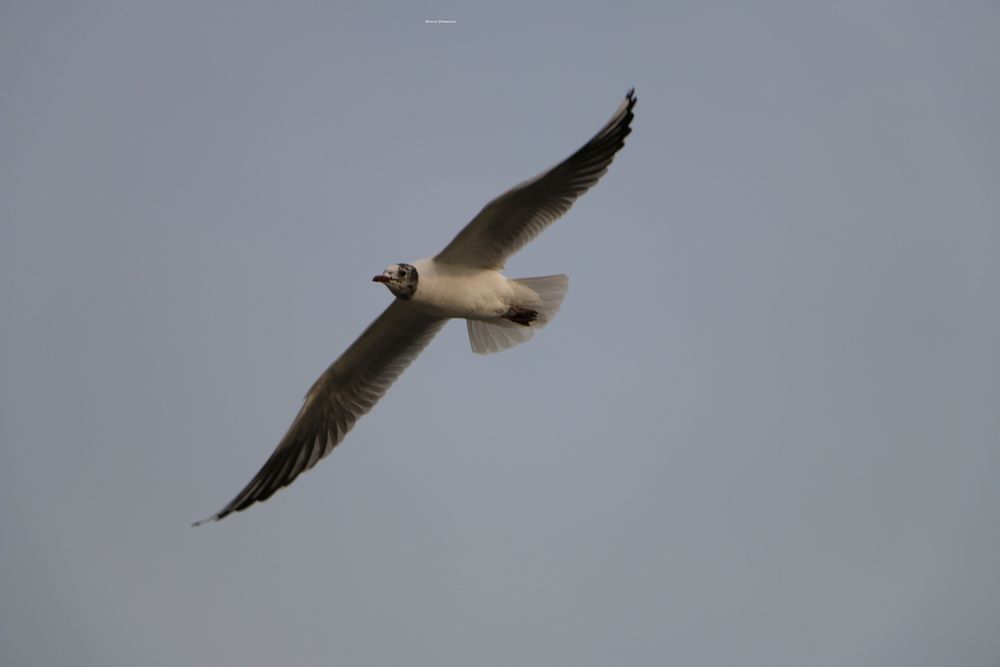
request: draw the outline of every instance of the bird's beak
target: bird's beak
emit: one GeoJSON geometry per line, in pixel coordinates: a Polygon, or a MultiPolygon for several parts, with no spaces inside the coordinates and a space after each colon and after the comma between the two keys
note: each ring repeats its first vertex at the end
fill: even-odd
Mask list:
{"type": "Polygon", "coordinates": [[[391,278],[385,274],[380,274],[373,277],[373,282],[386,283],[390,282],[391,278]]]}

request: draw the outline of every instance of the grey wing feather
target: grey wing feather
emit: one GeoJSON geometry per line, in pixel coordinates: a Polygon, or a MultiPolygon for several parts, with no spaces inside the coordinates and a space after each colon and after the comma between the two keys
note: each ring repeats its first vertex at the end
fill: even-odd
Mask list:
{"type": "Polygon", "coordinates": [[[568,211],[576,199],[594,185],[607,170],[617,152],[624,144],[624,139],[630,133],[636,99],[633,88],[608,123],[585,145],[564,161],[547,171],[516,186],[487,204],[475,218],[434,258],[440,262],[500,270],[508,258],[543,231],[546,227],[568,211]]]}
{"type": "Polygon", "coordinates": [[[360,417],[370,410],[411,362],[426,346],[446,321],[426,315],[397,300],[393,302],[319,378],[306,395],[303,405],[283,439],[258,473],[232,501],[216,514],[194,525],[221,518],[267,499],[279,489],[288,485],[301,473],[311,468],[337,445],[360,417]]]}

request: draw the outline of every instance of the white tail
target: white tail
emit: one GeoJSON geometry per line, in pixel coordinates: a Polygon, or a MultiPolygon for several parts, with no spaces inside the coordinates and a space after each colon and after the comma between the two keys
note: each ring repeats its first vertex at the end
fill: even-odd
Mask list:
{"type": "Polygon", "coordinates": [[[480,354],[488,354],[498,352],[526,341],[531,338],[535,330],[543,327],[554,318],[568,289],[568,276],[562,274],[549,276],[517,279],[511,280],[515,287],[518,306],[538,311],[537,319],[526,326],[501,318],[489,320],[467,320],[468,333],[473,352],[480,354]]]}

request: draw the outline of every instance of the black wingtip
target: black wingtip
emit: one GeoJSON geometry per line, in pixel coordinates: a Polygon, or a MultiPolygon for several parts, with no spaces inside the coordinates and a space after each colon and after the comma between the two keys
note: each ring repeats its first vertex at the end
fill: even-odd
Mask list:
{"type": "Polygon", "coordinates": [[[216,522],[221,518],[219,514],[215,514],[203,519],[192,523],[190,527],[197,527],[210,522],[216,522]]]}

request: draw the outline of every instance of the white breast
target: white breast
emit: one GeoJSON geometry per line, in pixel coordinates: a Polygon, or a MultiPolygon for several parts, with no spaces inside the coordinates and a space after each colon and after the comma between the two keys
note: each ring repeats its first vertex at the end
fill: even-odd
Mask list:
{"type": "Polygon", "coordinates": [[[513,302],[514,288],[499,271],[438,263],[431,258],[413,262],[418,272],[417,290],[409,303],[420,310],[439,317],[474,319],[489,319],[498,317],[507,312],[513,302]]]}

